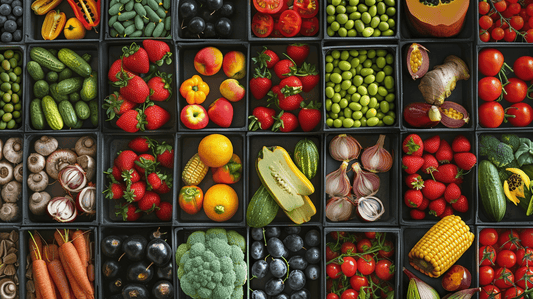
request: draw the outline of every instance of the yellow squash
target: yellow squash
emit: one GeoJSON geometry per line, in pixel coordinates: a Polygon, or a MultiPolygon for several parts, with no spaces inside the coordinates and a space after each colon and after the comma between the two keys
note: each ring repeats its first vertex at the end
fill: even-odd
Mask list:
{"type": "Polygon", "coordinates": [[[57,38],[60,34],[64,27],[66,22],[66,17],[65,13],[61,12],[58,10],[50,10],[47,14],[43,23],[41,33],[44,40],[53,40],[57,38]]]}

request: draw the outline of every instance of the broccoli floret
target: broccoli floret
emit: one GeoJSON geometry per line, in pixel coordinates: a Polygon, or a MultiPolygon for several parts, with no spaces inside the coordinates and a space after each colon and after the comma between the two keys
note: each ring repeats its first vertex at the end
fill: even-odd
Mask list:
{"type": "Polygon", "coordinates": [[[178,264],[180,264],[181,257],[186,253],[189,248],[188,244],[184,243],[183,243],[178,246],[175,256],[177,265],[178,264]]]}
{"type": "Polygon", "coordinates": [[[521,144],[520,139],[517,135],[513,134],[503,134],[501,139],[503,140],[501,141],[509,145],[513,150],[513,152],[516,152],[520,145],[521,144]]]}
{"type": "Polygon", "coordinates": [[[235,288],[232,294],[231,299],[243,299],[244,295],[243,287],[241,286],[239,286],[235,288]]]}
{"type": "Polygon", "coordinates": [[[220,257],[221,271],[223,274],[228,273],[233,271],[233,261],[228,257],[222,257],[221,259],[220,257]]]}
{"type": "Polygon", "coordinates": [[[192,245],[189,251],[190,252],[190,256],[196,258],[194,257],[198,257],[204,254],[205,250],[205,245],[202,243],[194,243],[196,244],[192,245]]]}
{"type": "Polygon", "coordinates": [[[246,250],[246,241],[242,235],[233,230],[228,230],[230,231],[227,231],[228,244],[232,245],[236,245],[240,247],[240,248],[244,253],[246,250]]]}
{"type": "Polygon", "coordinates": [[[194,245],[196,243],[201,243],[205,244],[206,242],[206,237],[204,232],[202,231],[195,231],[189,236],[187,240],[187,244],[190,246],[194,245]]]}
{"type": "Polygon", "coordinates": [[[228,243],[228,239],[226,230],[222,228],[213,228],[206,231],[206,241],[208,241],[214,239],[220,239],[226,243],[228,243]]]}
{"type": "Polygon", "coordinates": [[[238,246],[234,245],[232,245],[231,248],[231,254],[230,256],[234,263],[238,263],[244,260],[244,254],[238,246]]]}
{"type": "Polygon", "coordinates": [[[212,290],[207,288],[206,288],[203,287],[198,290],[198,296],[200,296],[200,298],[210,298],[212,294],[212,290]]]}
{"type": "Polygon", "coordinates": [[[223,286],[219,285],[214,291],[213,289],[212,298],[213,299],[225,299],[230,298],[230,297],[232,294],[234,289],[233,286],[223,286]]]}
{"type": "Polygon", "coordinates": [[[221,281],[223,277],[223,274],[220,272],[215,272],[212,278],[212,281],[216,283],[222,282],[221,281]]]}
{"type": "Polygon", "coordinates": [[[491,135],[483,135],[480,140],[479,147],[480,155],[485,156],[487,156],[489,152],[495,149],[501,142],[496,138],[491,135]]]}
{"type": "Polygon", "coordinates": [[[231,253],[231,249],[230,245],[226,242],[225,242],[220,239],[210,239],[207,244],[210,251],[211,250],[218,258],[225,257],[230,257],[231,253]]]}
{"type": "Polygon", "coordinates": [[[178,267],[178,272],[177,270],[178,278],[179,279],[181,279],[184,274],[185,274],[184,267],[178,267]]]}
{"type": "Polygon", "coordinates": [[[236,277],[235,284],[234,282],[235,287],[244,285],[246,281],[247,275],[247,267],[245,262],[243,261],[241,261],[241,262],[234,265],[234,270],[236,277]]]}
{"type": "Polygon", "coordinates": [[[514,157],[512,148],[508,145],[504,143],[499,143],[495,148],[490,150],[487,155],[489,161],[493,163],[496,167],[503,167],[509,164],[515,159],[514,157]]]}
{"type": "Polygon", "coordinates": [[[190,255],[189,251],[188,251],[184,253],[181,258],[178,265],[180,267],[184,266],[185,263],[190,259],[190,255]]]}

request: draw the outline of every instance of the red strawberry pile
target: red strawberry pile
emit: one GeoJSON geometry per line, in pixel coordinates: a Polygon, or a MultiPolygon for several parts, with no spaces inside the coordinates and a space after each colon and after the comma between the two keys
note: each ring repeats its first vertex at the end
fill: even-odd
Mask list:
{"type": "Polygon", "coordinates": [[[314,130],[320,123],[322,114],[320,109],[321,103],[312,101],[305,102],[305,96],[317,86],[320,81],[317,67],[306,62],[310,51],[309,45],[303,44],[292,44],[287,46],[286,53],[280,56],[266,47],[252,59],[256,65],[253,77],[250,81],[249,88],[254,98],[263,102],[261,106],[255,108],[250,117],[249,131],[264,130],[290,132],[300,127],[305,132],[314,130]],[[278,79],[271,75],[273,71],[278,79]],[[265,96],[269,98],[264,100],[265,96]]]}
{"type": "Polygon", "coordinates": [[[462,194],[461,189],[464,174],[471,170],[477,161],[475,154],[471,153],[471,145],[468,139],[462,135],[456,136],[450,145],[447,141],[436,135],[423,141],[418,134],[410,134],[404,140],[402,146],[404,154],[402,158],[402,168],[406,172],[405,183],[408,188],[404,195],[404,202],[410,209],[410,215],[412,219],[417,220],[425,219],[427,214],[437,217],[443,218],[456,212],[465,213],[469,210],[468,198],[462,194]]]}
{"type": "Polygon", "coordinates": [[[172,217],[172,204],[167,202],[161,201],[160,195],[171,192],[172,184],[172,178],[171,173],[174,166],[174,151],[173,147],[165,142],[160,143],[147,137],[137,137],[130,141],[128,145],[129,149],[119,152],[113,163],[114,165],[105,172],[109,179],[109,183],[108,187],[104,192],[107,199],[116,201],[115,212],[116,216],[121,217],[125,221],[136,221],[144,214],[149,214],[154,212],[159,220],[164,221],[170,221],[172,217]],[[166,167],[166,171],[161,170],[166,167]]]}
{"type": "Polygon", "coordinates": [[[158,130],[170,120],[170,113],[155,103],[169,100],[172,93],[171,86],[171,74],[157,71],[157,66],[161,66],[165,63],[168,65],[172,63],[170,49],[167,43],[154,40],[143,40],[143,48],[133,42],[129,47],[123,47],[123,56],[112,63],[108,72],[108,78],[112,87],[118,87],[119,91],[113,93],[105,98],[103,106],[110,122],[117,117],[116,125],[125,131],[131,133],[148,130],[158,130]]]}

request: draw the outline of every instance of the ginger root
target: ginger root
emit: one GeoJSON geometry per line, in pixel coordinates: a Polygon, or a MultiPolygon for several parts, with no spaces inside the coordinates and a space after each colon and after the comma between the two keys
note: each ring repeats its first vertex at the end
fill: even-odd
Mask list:
{"type": "Polygon", "coordinates": [[[434,105],[440,106],[456,87],[456,82],[459,80],[468,80],[470,77],[468,67],[465,62],[455,55],[450,55],[445,59],[443,64],[437,66],[432,70],[425,74],[418,87],[427,103],[434,105]]]}

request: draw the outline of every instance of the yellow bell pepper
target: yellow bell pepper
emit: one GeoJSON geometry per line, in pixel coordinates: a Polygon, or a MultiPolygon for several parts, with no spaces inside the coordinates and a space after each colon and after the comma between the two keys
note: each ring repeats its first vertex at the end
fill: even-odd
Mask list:
{"type": "Polygon", "coordinates": [[[530,183],[530,179],[527,174],[520,169],[516,168],[507,168],[505,169],[513,174],[504,182],[504,192],[507,198],[516,205],[520,202],[520,198],[525,198],[524,188],[529,189],[530,183]]]}
{"type": "Polygon", "coordinates": [[[206,98],[209,93],[209,87],[207,83],[203,81],[199,75],[195,75],[182,83],[180,87],[180,91],[181,95],[185,98],[188,104],[200,104],[204,102],[206,98]]]}
{"type": "Polygon", "coordinates": [[[61,12],[58,10],[50,10],[47,14],[43,23],[41,33],[44,40],[54,40],[59,36],[63,29],[65,25],[66,21],[66,17],[65,13],[61,12]]]}

